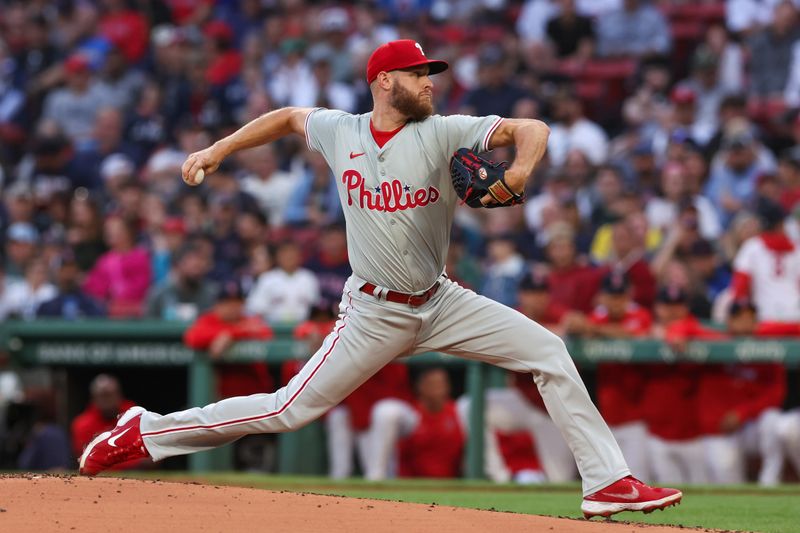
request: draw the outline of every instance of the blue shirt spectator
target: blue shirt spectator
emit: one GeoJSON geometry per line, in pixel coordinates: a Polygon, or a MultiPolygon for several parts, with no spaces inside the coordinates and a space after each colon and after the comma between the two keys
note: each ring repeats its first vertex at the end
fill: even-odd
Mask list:
{"type": "Polygon", "coordinates": [[[599,56],[642,56],[652,54],[664,54],[669,51],[671,44],[671,38],[669,25],[658,9],[639,0],[625,0],[623,8],[599,18],[597,28],[597,44],[599,56]]]}

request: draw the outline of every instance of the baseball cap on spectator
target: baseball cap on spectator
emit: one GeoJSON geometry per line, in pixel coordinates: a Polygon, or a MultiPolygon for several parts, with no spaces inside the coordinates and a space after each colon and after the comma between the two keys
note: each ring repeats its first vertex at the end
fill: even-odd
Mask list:
{"type": "Polygon", "coordinates": [[[33,199],[33,194],[29,186],[22,182],[15,182],[6,189],[5,193],[5,197],[11,199],[24,199],[29,201],[33,199]]]}
{"type": "Polygon", "coordinates": [[[82,54],[71,54],[64,63],[64,69],[67,74],[76,74],[89,72],[90,68],[90,63],[88,58],[82,54]]]}
{"type": "Polygon", "coordinates": [[[241,282],[236,279],[229,279],[222,282],[220,285],[218,296],[218,300],[243,300],[245,295],[241,282]]]}
{"type": "Polygon", "coordinates": [[[616,295],[621,295],[626,293],[629,287],[628,281],[622,272],[612,271],[605,276],[603,280],[601,289],[604,293],[616,295]]]}
{"type": "Polygon", "coordinates": [[[288,38],[281,41],[279,46],[280,50],[283,55],[299,54],[303,52],[306,46],[306,41],[300,38],[288,38]]]}
{"type": "Polygon", "coordinates": [[[701,45],[697,49],[692,59],[692,66],[693,70],[708,70],[716,68],[718,64],[718,56],[710,49],[707,46],[701,45]]]}
{"type": "Polygon", "coordinates": [[[754,136],[748,129],[743,129],[732,132],[724,137],[723,136],[722,147],[724,149],[732,150],[744,148],[751,146],[756,141],[754,136]]]}
{"type": "Polygon", "coordinates": [[[574,242],[575,236],[575,231],[567,222],[555,222],[545,228],[543,238],[545,245],[548,245],[557,240],[569,240],[570,242],[574,242]]]}
{"type": "Polygon", "coordinates": [[[689,255],[692,257],[707,257],[715,255],[713,247],[709,241],[703,239],[699,239],[692,243],[689,249],[689,255]]]}
{"type": "Polygon", "coordinates": [[[234,36],[233,31],[228,24],[220,20],[212,20],[204,26],[203,31],[204,35],[209,38],[221,43],[228,44],[232,42],[234,36]]]}
{"type": "Polygon", "coordinates": [[[323,10],[320,14],[320,29],[324,32],[343,32],[347,31],[350,25],[350,17],[345,9],[338,7],[331,7],[323,10]]]}
{"type": "Polygon", "coordinates": [[[740,298],[742,299],[737,299],[731,302],[729,309],[729,316],[735,316],[742,312],[747,311],[754,313],[757,313],[757,309],[753,302],[749,299],[745,298],[740,298]]]}
{"type": "Polygon", "coordinates": [[[34,138],[31,149],[32,153],[36,156],[45,156],[57,154],[70,145],[69,139],[64,135],[60,133],[49,133],[45,134],[39,134],[34,138]]]}
{"type": "Polygon", "coordinates": [[[520,281],[518,288],[520,291],[541,292],[545,292],[549,290],[549,281],[546,275],[540,272],[530,272],[523,277],[520,281]]]}
{"type": "Polygon", "coordinates": [[[59,269],[68,266],[72,266],[77,265],[77,259],[75,254],[73,250],[69,248],[64,248],[55,258],[54,262],[54,266],[59,269]]]}
{"type": "Polygon", "coordinates": [[[656,298],[657,303],[670,304],[688,304],[688,295],[681,287],[674,285],[670,285],[659,288],[656,298]]]}
{"type": "Polygon", "coordinates": [[[367,80],[369,84],[375,80],[380,72],[386,72],[423,65],[429,65],[429,74],[433,75],[444,71],[450,66],[444,61],[428,59],[424,54],[421,46],[415,41],[408,39],[403,39],[386,43],[378,47],[369,58],[367,66],[367,80]]]}
{"type": "Polygon", "coordinates": [[[483,66],[502,64],[505,57],[502,47],[496,44],[490,44],[482,49],[478,55],[479,63],[483,66]]]}
{"type": "Polygon", "coordinates": [[[783,222],[786,217],[785,211],[781,205],[767,198],[759,197],[756,203],[756,213],[761,220],[764,228],[767,229],[773,228],[783,222]]]}
{"type": "Polygon", "coordinates": [[[694,104],[696,100],[696,96],[695,91],[688,87],[679,85],[674,88],[670,94],[670,98],[671,102],[677,105],[686,104],[694,104]]]}
{"type": "Polygon", "coordinates": [[[24,222],[17,222],[10,225],[7,231],[7,239],[10,241],[20,242],[34,244],[39,241],[39,232],[32,224],[24,222]]]}
{"type": "Polygon", "coordinates": [[[122,154],[117,153],[107,156],[101,164],[100,173],[104,181],[117,176],[133,176],[135,169],[133,162],[126,156],[122,154]]]}
{"type": "Polygon", "coordinates": [[[652,143],[648,141],[641,141],[635,145],[631,153],[632,156],[652,156],[654,153],[652,143]]]}
{"type": "Polygon", "coordinates": [[[185,155],[180,152],[171,150],[161,150],[153,155],[147,162],[146,169],[148,173],[154,173],[158,174],[163,172],[172,171],[180,171],[181,168],[185,159],[185,155]]]}
{"type": "Polygon", "coordinates": [[[181,42],[183,37],[180,30],[174,26],[169,24],[162,24],[153,28],[151,32],[151,41],[154,46],[159,47],[164,47],[181,42]]]}
{"type": "Polygon", "coordinates": [[[175,233],[183,235],[187,234],[186,233],[186,225],[183,219],[179,217],[168,217],[165,221],[162,227],[163,232],[168,233],[175,233]]]}

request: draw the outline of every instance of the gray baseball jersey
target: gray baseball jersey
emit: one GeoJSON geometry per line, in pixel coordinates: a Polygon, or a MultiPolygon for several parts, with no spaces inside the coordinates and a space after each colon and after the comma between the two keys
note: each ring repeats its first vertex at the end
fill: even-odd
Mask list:
{"type": "Polygon", "coordinates": [[[537,384],[548,411],[575,458],[587,495],[631,473],[618,446],[591,400],[561,339],[521,314],[442,277],[456,198],[448,173],[450,156],[461,146],[483,151],[501,121],[500,117],[431,117],[421,122],[407,124],[380,148],[370,133],[370,114],[355,116],[341,112],[318,109],[309,114],[305,128],[310,148],[322,153],[334,171],[347,222],[348,247],[354,274],[347,281],[340,305],[340,318],[317,352],[288,384],[274,392],[226,399],[210,405],[162,415],[146,411],[141,418],[141,433],[147,450],[154,459],[195,452],[231,442],[247,434],[288,431],[301,427],[331,409],[382,367],[399,356],[436,351],[495,364],[509,370],[530,373],[537,384]],[[438,277],[440,284],[431,299],[418,307],[389,301],[361,290],[366,280],[383,288],[409,293],[422,291],[432,286],[438,277]]]}
{"type": "Polygon", "coordinates": [[[459,200],[452,186],[449,171],[449,160],[458,148],[466,147],[479,151],[487,150],[490,137],[502,120],[499,116],[477,117],[458,115],[445,117],[437,115],[420,122],[409,122],[380,149],[370,130],[371,113],[356,115],[318,108],[308,115],[305,131],[309,148],[321,153],[334,173],[346,219],[348,251],[353,272],[361,278],[388,289],[409,293],[424,291],[433,284],[444,268],[455,207],[459,200]]]}

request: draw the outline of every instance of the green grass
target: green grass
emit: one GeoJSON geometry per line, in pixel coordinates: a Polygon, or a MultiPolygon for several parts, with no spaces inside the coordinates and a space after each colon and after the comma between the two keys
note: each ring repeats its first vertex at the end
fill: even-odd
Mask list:
{"type": "MultiPolygon", "coordinates": [[[[166,480],[191,480],[226,485],[391,500],[533,514],[580,518],[580,488],[578,484],[523,487],[512,485],[498,485],[477,481],[447,480],[400,480],[382,483],[373,483],[357,480],[333,481],[325,478],[273,476],[231,473],[196,476],[186,473],[170,473],[160,472],[145,475],[166,480]]],[[[615,519],[655,524],[667,524],[728,530],[779,533],[800,533],[800,486],[786,485],[772,489],[764,489],[751,485],[729,487],[692,487],[684,489],[684,502],[677,507],[647,515],[639,513],[622,513],[615,519]]]]}

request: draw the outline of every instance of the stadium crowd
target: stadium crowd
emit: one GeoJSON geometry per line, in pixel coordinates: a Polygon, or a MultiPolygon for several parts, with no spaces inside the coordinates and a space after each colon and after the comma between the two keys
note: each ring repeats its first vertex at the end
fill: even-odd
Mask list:
{"type": "MultiPolygon", "coordinates": [[[[548,155],[529,180],[527,202],[519,208],[479,210],[458,206],[446,271],[460,283],[514,308],[563,335],[615,338],[657,337],[680,350],[689,339],[800,335],[800,2],[785,0],[682,1],[678,0],[381,0],[354,2],[277,0],[0,0],[0,245],[0,318],[155,318],[193,323],[185,341],[217,357],[239,338],[270,338],[270,323],[298,323],[297,338],[321,343],[349,272],[344,225],[335,180],[322,157],[294,138],[236,154],[196,188],[186,187],[178,177],[185,157],[261,114],[282,106],[325,106],[362,114],[372,104],[364,75],[367,57],[378,44],[397,38],[415,38],[430,56],[449,60],[451,68],[433,79],[437,112],[543,119],[552,127],[548,155]]],[[[737,482],[745,479],[747,450],[761,456],[760,483],[778,483],[786,454],[800,471],[800,412],[782,412],[789,384],[782,365],[682,365],[600,366],[596,397],[637,475],[660,482],[737,482]]],[[[458,475],[466,404],[450,401],[447,374],[433,369],[420,375],[412,392],[407,373],[390,367],[327,417],[332,476],[351,475],[354,446],[361,451],[361,470],[373,480],[391,475],[394,444],[401,442],[398,472],[412,475],[458,475]]],[[[532,385],[509,377],[510,387],[489,392],[487,473],[495,480],[572,480],[576,469],[532,385]]],[[[265,367],[224,368],[219,395],[247,394],[275,385],[265,367]]],[[[0,410],[21,394],[11,378],[0,381],[0,410]]],[[[97,429],[114,419],[114,408],[93,406],[97,429]]],[[[115,387],[105,378],[92,386],[93,398],[115,387]]],[[[20,458],[20,467],[41,466],[31,450],[20,458]]],[[[492,158],[510,160],[514,153],[499,148],[492,158]]]]}

